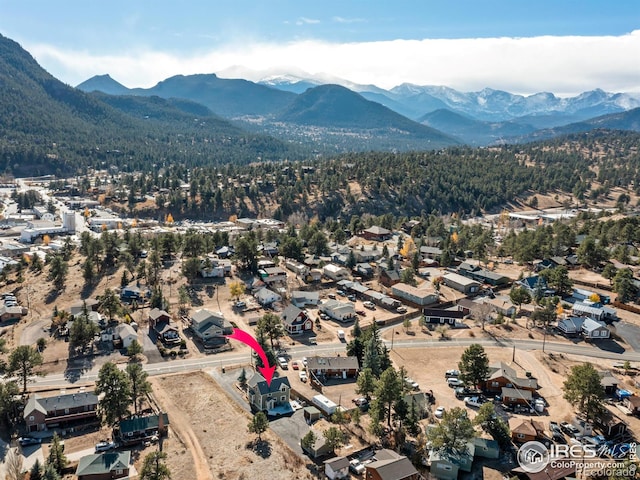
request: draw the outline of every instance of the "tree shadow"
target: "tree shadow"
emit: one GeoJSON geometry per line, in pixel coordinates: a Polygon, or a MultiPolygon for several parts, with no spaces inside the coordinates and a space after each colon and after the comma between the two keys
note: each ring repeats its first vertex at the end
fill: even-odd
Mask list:
{"type": "Polygon", "coordinates": [[[50,304],[56,301],[58,298],[62,293],[62,289],[53,289],[49,291],[45,297],[45,304],[50,304]]]}
{"type": "Polygon", "coordinates": [[[270,442],[263,439],[260,440],[256,439],[256,440],[248,443],[247,446],[248,449],[251,450],[262,458],[265,459],[270,457],[272,453],[272,447],[270,442]]]}
{"type": "Polygon", "coordinates": [[[70,353],[64,373],[65,379],[71,383],[78,381],[81,378],[82,374],[90,370],[94,365],[94,355],[84,355],[72,357],[71,347],[70,349],[70,353]]]}

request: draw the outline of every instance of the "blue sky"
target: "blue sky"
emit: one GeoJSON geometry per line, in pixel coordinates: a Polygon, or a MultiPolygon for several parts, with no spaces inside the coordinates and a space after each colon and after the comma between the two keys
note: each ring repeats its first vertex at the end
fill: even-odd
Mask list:
{"type": "Polygon", "coordinates": [[[327,1],[283,0],[185,1],[114,0],[107,2],[80,1],[0,0],[0,33],[21,43],[47,70],[72,86],[95,74],[109,73],[127,86],[150,86],[171,75],[218,72],[222,75],[242,76],[253,80],[285,72],[346,79],[388,88],[404,82],[426,85],[446,85],[463,90],[478,90],[488,86],[525,94],[548,90],[564,96],[599,87],[611,91],[640,91],[640,0],[595,1],[530,0],[388,1],[357,0],[327,1]]]}

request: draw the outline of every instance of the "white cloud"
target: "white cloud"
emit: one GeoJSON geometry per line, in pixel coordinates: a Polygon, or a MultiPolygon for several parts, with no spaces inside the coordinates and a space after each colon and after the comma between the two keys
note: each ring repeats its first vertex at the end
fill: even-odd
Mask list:
{"type": "Polygon", "coordinates": [[[87,51],[68,51],[45,45],[25,45],[44,67],[57,77],[71,84],[76,84],[96,74],[109,73],[116,79],[129,87],[150,86],[172,75],[215,72],[239,65],[257,71],[305,70],[313,74],[326,73],[355,82],[389,88],[405,82],[423,85],[445,85],[464,91],[474,91],[487,87],[525,94],[547,91],[562,95],[572,95],[596,88],[617,92],[640,92],[640,64],[632,60],[640,57],[640,30],[621,36],[581,37],[574,36],[556,37],[400,40],[341,44],[310,40],[303,40],[286,43],[251,43],[228,45],[202,52],[177,54],[135,49],[110,55],[95,55],[87,51]]]}
{"type": "Polygon", "coordinates": [[[348,18],[337,16],[333,16],[332,20],[337,23],[349,24],[356,23],[362,23],[366,22],[366,20],[362,18],[348,18]]]}
{"type": "Polygon", "coordinates": [[[313,19],[305,17],[299,17],[296,22],[296,25],[315,24],[319,24],[321,20],[315,19],[313,19]]]}

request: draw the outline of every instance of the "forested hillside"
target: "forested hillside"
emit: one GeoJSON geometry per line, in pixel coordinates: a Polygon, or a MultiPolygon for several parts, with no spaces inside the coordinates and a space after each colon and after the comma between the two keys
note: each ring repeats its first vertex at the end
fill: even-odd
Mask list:
{"type": "MultiPolygon", "coordinates": [[[[576,202],[607,196],[613,187],[631,187],[640,191],[640,158],[637,147],[640,134],[624,132],[592,132],[543,143],[480,149],[458,147],[434,152],[349,154],[325,160],[204,167],[189,169],[179,164],[170,165],[161,178],[156,171],[140,175],[127,175],[115,180],[139,196],[156,192],[156,204],[144,208],[172,213],[175,218],[225,219],[232,215],[244,216],[251,215],[275,216],[284,219],[298,213],[309,217],[349,219],[351,215],[367,213],[377,215],[389,213],[399,217],[423,216],[435,213],[477,214],[489,211],[499,211],[511,202],[523,201],[536,194],[565,192],[573,196],[576,202]],[[191,184],[187,192],[179,186],[184,182],[191,184]]],[[[140,208],[121,200],[120,205],[124,210],[140,208]]]]}

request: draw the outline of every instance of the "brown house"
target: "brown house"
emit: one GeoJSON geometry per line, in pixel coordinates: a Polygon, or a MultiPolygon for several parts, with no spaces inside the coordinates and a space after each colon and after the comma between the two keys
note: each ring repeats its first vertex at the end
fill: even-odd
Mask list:
{"type": "Polygon", "coordinates": [[[97,411],[98,397],[92,392],[80,392],[69,394],[46,397],[36,394],[30,396],[25,407],[23,416],[29,432],[43,431],[55,427],[64,427],[80,423],[99,423],[97,411]]]}
{"type": "Polygon", "coordinates": [[[179,344],[181,340],[180,338],[178,326],[172,321],[170,316],[166,311],[155,308],[149,312],[149,327],[150,333],[152,332],[156,334],[157,338],[161,340],[166,345],[175,345],[179,344]]]}
{"type": "Polygon", "coordinates": [[[527,406],[531,405],[533,400],[531,391],[526,390],[522,390],[513,388],[503,387],[501,391],[502,400],[503,404],[510,406],[519,405],[523,405],[527,406]]]}
{"type": "Polygon", "coordinates": [[[640,397],[638,396],[631,396],[624,398],[623,402],[626,407],[630,410],[632,414],[637,416],[640,415],[640,397]]]}
{"type": "Polygon", "coordinates": [[[112,452],[88,455],[80,459],[76,472],[78,480],[110,480],[128,477],[130,465],[131,455],[131,451],[124,451],[122,452],[112,452]]]}
{"type": "Polygon", "coordinates": [[[400,282],[401,278],[398,270],[392,270],[382,269],[379,276],[379,282],[386,287],[390,287],[400,282]]]}
{"type": "Polygon", "coordinates": [[[493,393],[499,393],[504,388],[523,390],[531,392],[536,391],[538,387],[537,380],[532,378],[524,378],[518,377],[515,370],[502,362],[500,362],[491,366],[491,373],[489,378],[485,384],[485,391],[493,393]]]}
{"type": "Polygon", "coordinates": [[[364,478],[368,480],[419,480],[423,479],[422,475],[417,471],[411,462],[407,457],[398,454],[391,450],[383,449],[375,453],[375,461],[369,463],[365,465],[365,474],[364,478]]]}
{"type": "Polygon", "coordinates": [[[391,231],[382,227],[378,226],[373,226],[369,228],[362,231],[362,237],[368,240],[378,241],[382,241],[387,240],[391,238],[391,231]]]}
{"type": "Polygon", "coordinates": [[[535,421],[531,419],[529,419],[514,424],[511,428],[511,434],[513,442],[521,444],[530,441],[534,441],[539,439],[546,438],[544,431],[544,425],[540,422],[535,421]]]}
{"type": "Polygon", "coordinates": [[[357,376],[359,369],[358,358],[353,356],[322,357],[317,356],[308,358],[307,363],[307,369],[310,376],[313,374],[316,377],[328,379],[329,378],[353,378],[357,376]]]}

